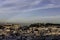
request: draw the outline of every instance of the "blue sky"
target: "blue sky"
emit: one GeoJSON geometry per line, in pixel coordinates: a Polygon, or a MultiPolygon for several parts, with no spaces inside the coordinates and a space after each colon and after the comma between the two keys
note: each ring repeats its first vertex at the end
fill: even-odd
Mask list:
{"type": "Polygon", "coordinates": [[[60,0],[0,0],[0,22],[6,22],[19,23],[31,23],[38,22],[42,22],[46,23],[47,22],[56,23],[60,23],[60,0]]]}

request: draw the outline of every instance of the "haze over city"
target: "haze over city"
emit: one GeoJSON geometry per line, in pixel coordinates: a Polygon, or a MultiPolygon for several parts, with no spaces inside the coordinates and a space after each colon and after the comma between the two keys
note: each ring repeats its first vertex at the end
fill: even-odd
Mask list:
{"type": "Polygon", "coordinates": [[[60,0],[0,0],[0,22],[8,22],[12,23],[10,22],[15,23],[31,23],[38,22],[42,22],[47,23],[45,22],[56,23],[60,23],[60,0]]]}

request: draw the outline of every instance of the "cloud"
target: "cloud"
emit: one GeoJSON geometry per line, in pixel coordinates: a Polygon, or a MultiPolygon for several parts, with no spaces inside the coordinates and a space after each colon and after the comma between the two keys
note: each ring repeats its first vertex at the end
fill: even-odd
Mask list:
{"type": "Polygon", "coordinates": [[[3,0],[5,1],[1,1],[0,8],[0,13],[3,13],[4,10],[4,13],[13,12],[11,13],[18,12],[22,12],[20,11],[24,12],[23,11],[25,12],[25,10],[28,11],[34,10],[43,9],[51,8],[58,7],[56,8],[60,7],[60,3],[59,5],[60,1],[58,0],[52,0],[54,1],[50,0],[44,0],[46,1],[42,0],[3,0]],[[46,2],[47,2],[47,3],[46,4],[46,2]]]}
{"type": "MultiPolygon", "coordinates": [[[[18,13],[19,15],[23,13],[28,14],[24,12],[30,12],[36,10],[46,9],[53,8],[60,8],[60,0],[0,0],[0,17],[1,15],[0,19],[3,20],[1,19],[6,19],[8,21],[12,21],[16,19],[17,18],[18,18],[17,21],[19,18],[17,16],[18,13]],[[16,17],[15,18],[15,16],[16,16],[16,17]]],[[[24,18],[19,20],[22,20],[20,21],[24,20],[24,18]]],[[[49,16],[48,18],[50,18],[49,16]]],[[[51,18],[53,18],[52,16],[51,18]]],[[[22,16],[23,16],[23,15],[22,14],[22,16]]],[[[22,17],[21,16],[21,18],[22,18],[22,17]]],[[[35,16],[35,18],[36,18],[36,17],[35,16]]],[[[46,16],[46,18],[47,18],[47,17],[46,16]]],[[[32,17],[32,19],[33,19],[33,18],[32,17]]],[[[27,20],[27,19],[26,18],[26,20],[27,20]]]]}
{"type": "Polygon", "coordinates": [[[47,5],[43,6],[45,7],[41,7],[30,9],[24,10],[21,12],[26,12],[38,10],[44,9],[55,8],[60,8],[60,5],[49,4],[47,5]]]}

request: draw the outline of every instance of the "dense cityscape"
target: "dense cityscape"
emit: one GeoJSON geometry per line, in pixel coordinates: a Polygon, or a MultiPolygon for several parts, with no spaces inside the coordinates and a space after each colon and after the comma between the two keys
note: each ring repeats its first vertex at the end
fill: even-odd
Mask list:
{"type": "Polygon", "coordinates": [[[60,0],[0,0],[0,40],[60,40],[60,0]]]}
{"type": "Polygon", "coordinates": [[[60,24],[55,24],[49,23],[43,24],[45,23],[36,23],[32,24],[28,25],[30,26],[24,25],[26,26],[22,26],[19,24],[1,24],[0,27],[0,40],[60,40],[60,24]]]}

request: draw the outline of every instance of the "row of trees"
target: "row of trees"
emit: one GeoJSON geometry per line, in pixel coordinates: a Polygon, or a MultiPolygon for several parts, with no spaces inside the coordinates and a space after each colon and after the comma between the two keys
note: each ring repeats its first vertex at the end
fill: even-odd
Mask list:
{"type": "Polygon", "coordinates": [[[55,26],[60,26],[60,24],[59,24],[47,23],[46,24],[42,23],[33,23],[35,24],[31,24],[30,27],[41,27],[45,26],[43,27],[55,26]]]}

